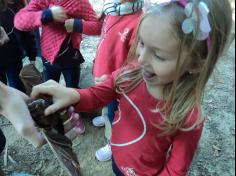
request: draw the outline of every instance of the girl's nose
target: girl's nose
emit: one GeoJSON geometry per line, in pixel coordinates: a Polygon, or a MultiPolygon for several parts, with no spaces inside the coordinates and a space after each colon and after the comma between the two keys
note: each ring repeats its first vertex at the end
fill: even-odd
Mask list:
{"type": "Polygon", "coordinates": [[[143,65],[146,64],[147,64],[148,53],[148,49],[147,48],[144,48],[140,49],[138,60],[139,63],[143,65]]]}

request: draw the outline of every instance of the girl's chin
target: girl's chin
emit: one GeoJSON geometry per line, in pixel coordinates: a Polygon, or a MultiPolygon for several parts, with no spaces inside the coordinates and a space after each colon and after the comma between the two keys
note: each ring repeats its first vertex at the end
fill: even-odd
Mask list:
{"type": "Polygon", "coordinates": [[[143,79],[147,85],[152,86],[158,87],[161,86],[161,87],[167,85],[168,83],[167,84],[163,83],[160,79],[159,80],[157,76],[153,76],[155,77],[149,78],[143,77],[143,79]]]}

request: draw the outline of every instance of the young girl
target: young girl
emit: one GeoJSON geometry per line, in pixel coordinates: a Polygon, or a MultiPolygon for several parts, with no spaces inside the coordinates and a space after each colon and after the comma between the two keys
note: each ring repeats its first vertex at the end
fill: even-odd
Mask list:
{"type": "Polygon", "coordinates": [[[78,90],[65,88],[52,81],[47,82],[34,88],[31,96],[34,98],[41,94],[45,94],[53,96],[54,104],[47,109],[44,114],[49,114],[69,105],[74,104],[79,111],[86,111],[103,106],[115,98],[119,99],[119,112],[117,113],[113,122],[111,144],[113,156],[113,169],[116,175],[124,175],[129,176],[142,175],[155,176],[153,175],[168,176],[187,175],[192,160],[196,151],[203,127],[204,119],[201,109],[201,101],[206,83],[223,51],[229,35],[232,23],[232,17],[230,5],[227,0],[207,0],[201,1],[197,0],[191,1],[184,0],[174,1],[163,1],[154,0],[147,3],[146,11],[140,23],[137,39],[137,61],[121,70],[114,73],[104,82],[94,87],[87,89],[78,90]]]}
{"type": "Polygon", "coordinates": [[[61,73],[63,73],[67,87],[78,87],[80,74],[80,64],[84,62],[84,60],[79,50],[82,37],[82,33],[89,35],[96,35],[100,33],[101,27],[101,23],[97,20],[95,11],[92,8],[88,0],[31,0],[27,6],[19,12],[17,14],[15,18],[15,27],[21,30],[28,31],[42,26],[41,47],[44,66],[44,79],[47,80],[52,79],[56,81],[59,81],[61,73]]]}
{"type": "MultiPolygon", "coordinates": [[[[126,58],[131,45],[134,41],[136,32],[136,28],[142,13],[142,8],[144,3],[143,0],[104,0],[103,13],[102,17],[104,18],[103,23],[102,31],[96,54],[96,57],[94,61],[93,72],[95,83],[98,84],[104,81],[108,75],[111,75],[113,71],[118,69],[125,64],[126,58]]],[[[96,126],[103,126],[105,123],[105,134],[107,139],[110,140],[111,123],[114,117],[114,113],[117,108],[117,101],[115,100],[110,103],[103,110],[102,116],[99,116],[93,119],[93,124],[96,126]],[[109,112],[105,115],[106,110],[109,112]]],[[[100,161],[106,161],[111,159],[111,152],[109,142],[108,144],[96,151],[95,156],[100,161]]]]}
{"type": "Polygon", "coordinates": [[[16,88],[21,91],[25,91],[22,83],[19,78],[19,74],[22,67],[22,60],[27,54],[32,64],[35,60],[36,54],[36,44],[34,40],[34,36],[32,32],[26,32],[20,31],[14,28],[14,24],[13,23],[15,15],[19,10],[25,6],[24,0],[1,0],[0,5],[0,59],[1,57],[0,64],[0,80],[6,84],[7,82],[9,86],[16,88]],[[1,42],[2,39],[5,42],[1,42]]]}

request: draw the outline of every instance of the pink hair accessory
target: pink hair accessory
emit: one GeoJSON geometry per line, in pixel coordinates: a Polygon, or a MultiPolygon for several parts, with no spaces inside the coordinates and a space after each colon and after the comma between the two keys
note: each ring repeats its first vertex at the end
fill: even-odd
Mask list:
{"type": "Polygon", "coordinates": [[[183,32],[187,34],[192,33],[190,32],[196,33],[196,36],[197,40],[206,40],[208,37],[211,30],[211,28],[208,20],[208,16],[209,10],[206,4],[207,3],[205,3],[201,1],[196,8],[192,2],[186,4],[185,9],[185,13],[188,18],[183,21],[182,28],[183,32]],[[198,18],[200,18],[200,24],[198,27],[198,18]]]}
{"type": "Polygon", "coordinates": [[[188,0],[145,0],[144,10],[148,9],[151,6],[157,5],[161,7],[162,7],[169,4],[170,3],[175,2],[184,8],[187,19],[184,20],[182,24],[182,29],[185,34],[189,34],[193,32],[196,36],[197,40],[207,40],[207,44],[208,48],[209,49],[211,45],[211,41],[209,36],[210,30],[211,32],[211,27],[208,19],[209,9],[206,3],[202,1],[197,5],[195,5],[191,2],[188,2],[188,0]],[[198,20],[200,20],[200,24],[198,24],[198,20]]]}

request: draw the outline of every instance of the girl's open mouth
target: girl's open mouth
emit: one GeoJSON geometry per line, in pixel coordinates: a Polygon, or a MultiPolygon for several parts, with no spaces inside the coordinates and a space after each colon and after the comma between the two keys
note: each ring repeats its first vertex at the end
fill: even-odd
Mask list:
{"type": "Polygon", "coordinates": [[[156,74],[143,69],[143,72],[142,73],[145,80],[150,80],[154,78],[155,76],[156,78],[156,74]]]}

